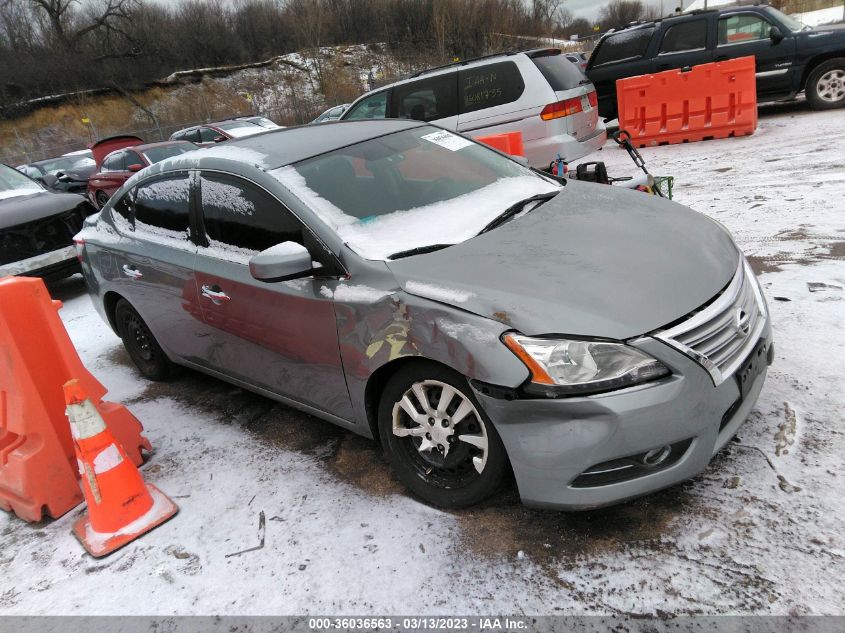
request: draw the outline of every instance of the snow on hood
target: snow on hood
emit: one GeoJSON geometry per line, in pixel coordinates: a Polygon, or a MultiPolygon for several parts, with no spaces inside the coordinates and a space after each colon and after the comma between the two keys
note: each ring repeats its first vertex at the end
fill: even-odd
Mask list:
{"type": "Polygon", "coordinates": [[[558,190],[559,186],[539,177],[527,175],[500,179],[485,187],[449,200],[371,218],[361,219],[349,215],[308,187],[305,178],[292,166],[287,166],[269,172],[314,211],[317,216],[343,239],[349,247],[363,258],[371,260],[387,260],[391,254],[433,244],[454,244],[469,240],[507,208],[520,200],[534,195],[558,190]]]}
{"type": "Polygon", "coordinates": [[[0,200],[3,200],[18,197],[32,195],[42,193],[46,194],[47,193],[43,188],[33,185],[32,187],[16,189],[4,191],[0,191],[0,200]]]}
{"type": "Polygon", "coordinates": [[[405,292],[503,322],[529,335],[560,334],[625,339],[647,333],[685,315],[704,304],[725,287],[737,270],[740,255],[729,234],[717,223],[674,202],[615,187],[570,181],[560,195],[511,222],[463,243],[435,252],[387,262],[388,267],[405,292]]]}

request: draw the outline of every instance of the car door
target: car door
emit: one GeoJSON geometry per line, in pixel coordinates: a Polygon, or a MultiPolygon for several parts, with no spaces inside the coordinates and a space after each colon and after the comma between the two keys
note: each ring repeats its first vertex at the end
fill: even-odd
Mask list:
{"type": "Polygon", "coordinates": [[[453,71],[393,86],[389,117],[429,122],[433,122],[442,127],[453,130],[457,130],[458,120],[458,73],[453,71]]]}
{"type": "Polygon", "coordinates": [[[197,353],[197,338],[200,334],[201,319],[194,268],[197,247],[191,239],[190,228],[190,173],[185,171],[168,173],[143,182],[115,203],[112,216],[122,237],[119,250],[115,248],[113,273],[117,291],[133,305],[148,325],[163,348],[171,353],[186,359],[193,359],[197,353]]]}
{"type": "Polygon", "coordinates": [[[130,174],[126,170],[126,151],[118,151],[106,157],[94,183],[95,188],[104,192],[110,197],[124,184],[130,174]]]}
{"type": "Polygon", "coordinates": [[[513,60],[477,65],[458,72],[459,106],[458,131],[468,134],[483,134],[487,128],[522,120],[526,113],[544,105],[550,100],[551,95],[545,95],[546,99],[535,99],[526,94],[525,83],[519,68],[513,60]]]}
{"type": "Polygon", "coordinates": [[[289,282],[268,283],[256,280],[250,274],[248,264],[250,257],[275,244],[292,241],[305,245],[327,276],[337,276],[339,265],[295,216],[274,197],[256,184],[234,175],[204,171],[200,177],[198,199],[207,245],[199,248],[196,261],[197,279],[204,322],[208,326],[202,362],[209,368],[246,383],[346,419],[352,419],[353,415],[340,357],[334,308],[330,298],[321,294],[321,280],[314,276],[289,282]]]}
{"type": "Polygon", "coordinates": [[[737,12],[720,15],[718,22],[715,61],[720,61],[747,56],[754,56],[756,61],[757,92],[760,97],[777,97],[791,94],[797,70],[793,64],[796,52],[796,38],[789,32],[782,31],[784,38],[776,44],[771,35],[771,30],[774,25],[758,12],[737,12]]]}
{"type": "Polygon", "coordinates": [[[689,67],[713,61],[713,49],[708,47],[708,41],[710,18],[705,15],[674,21],[663,30],[656,54],[652,61],[652,70],[659,73],[668,70],[689,67]]]}

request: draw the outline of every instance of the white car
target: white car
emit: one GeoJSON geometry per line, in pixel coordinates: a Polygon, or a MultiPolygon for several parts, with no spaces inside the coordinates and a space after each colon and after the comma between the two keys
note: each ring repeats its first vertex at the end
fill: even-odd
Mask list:
{"type": "Polygon", "coordinates": [[[503,53],[423,71],[410,78],[373,91],[356,100],[343,115],[340,120],[396,118],[430,122],[474,138],[511,132],[521,132],[526,157],[530,165],[537,168],[547,168],[558,156],[567,161],[579,159],[603,147],[607,138],[605,126],[598,114],[596,90],[580,69],[559,49],[549,48],[515,53],[503,53]]]}

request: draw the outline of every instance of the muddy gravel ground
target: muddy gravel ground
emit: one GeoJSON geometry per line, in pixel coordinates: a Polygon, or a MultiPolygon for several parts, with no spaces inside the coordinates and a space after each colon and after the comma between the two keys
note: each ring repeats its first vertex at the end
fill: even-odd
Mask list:
{"type": "MultiPolygon", "coordinates": [[[[418,503],[396,482],[375,443],[226,383],[188,371],[172,382],[152,384],[139,377],[117,339],[95,313],[78,276],[51,288],[65,304],[61,314],[85,363],[109,389],[109,399],[125,403],[142,422],[156,450],[142,469],[147,479],[172,496],[182,509],[174,519],[106,559],[92,560],[69,533],[80,508],[57,520],[31,525],[0,512],[0,614],[150,614],[386,614],[391,613],[634,614],[842,614],[845,610],[841,581],[845,574],[845,392],[845,262],[845,116],[841,113],[813,113],[801,103],[762,110],[760,128],[752,137],[648,149],[642,152],[654,173],[676,176],[675,198],[725,223],[755,265],[772,311],[777,355],[761,398],[736,439],[695,479],[659,493],[602,511],[571,513],[530,510],[520,505],[513,481],[480,508],[448,513],[418,503]]],[[[614,176],[632,172],[625,153],[609,147],[600,153],[614,176]]]]}

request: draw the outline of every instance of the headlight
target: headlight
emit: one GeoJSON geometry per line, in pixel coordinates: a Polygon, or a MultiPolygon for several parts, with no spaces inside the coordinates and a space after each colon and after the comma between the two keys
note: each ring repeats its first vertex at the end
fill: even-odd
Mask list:
{"type": "Polygon", "coordinates": [[[531,390],[548,396],[592,393],[622,388],[656,379],[669,374],[668,368],[652,357],[630,346],[613,342],[533,338],[511,333],[502,337],[505,345],[522,360],[531,372],[531,390]]]}

